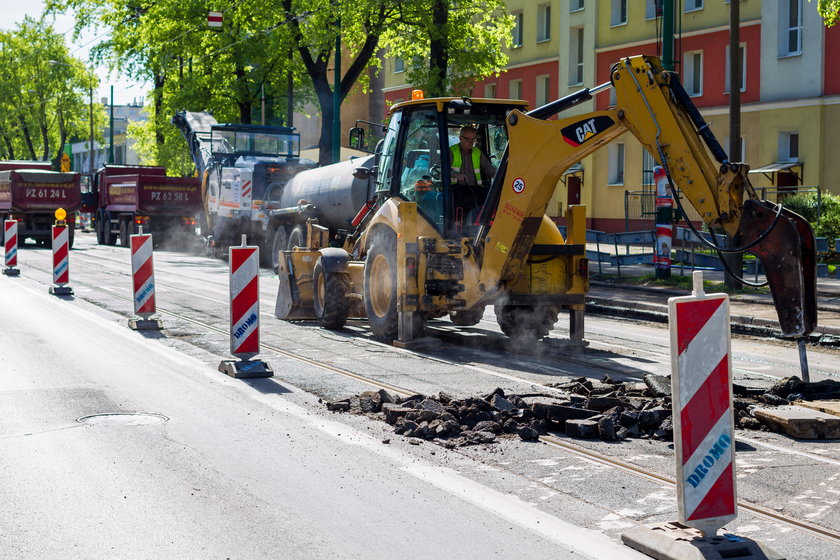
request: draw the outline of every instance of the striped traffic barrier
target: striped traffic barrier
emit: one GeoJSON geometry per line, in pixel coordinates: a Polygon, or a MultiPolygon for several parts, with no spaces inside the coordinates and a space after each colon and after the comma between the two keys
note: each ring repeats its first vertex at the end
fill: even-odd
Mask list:
{"type": "Polygon", "coordinates": [[[160,319],[152,318],[156,311],[155,286],[153,260],[153,240],[151,234],[143,234],[141,225],[140,233],[130,236],[134,313],[140,318],[134,317],[129,319],[129,327],[136,330],[159,330],[163,327],[160,319]]]}
{"type": "Polygon", "coordinates": [[[671,343],[673,424],[677,471],[679,519],[682,524],[699,529],[703,534],[714,536],[718,529],[737,516],[735,476],[735,449],[731,369],[729,296],[725,294],[704,294],[702,271],[694,271],[694,290],[691,296],[669,298],[669,316],[671,343]]]}
{"type": "Polygon", "coordinates": [[[21,273],[17,266],[18,239],[17,230],[17,220],[4,220],[4,257],[5,267],[2,274],[9,276],[17,276],[21,273]]]}
{"type": "Polygon", "coordinates": [[[52,226],[51,230],[53,266],[53,285],[49,289],[49,293],[55,295],[73,295],[73,291],[71,287],[67,285],[69,282],[69,238],[68,227],[64,221],[67,212],[60,208],[55,212],[56,224],[52,226]]]}
{"type": "Polygon", "coordinates": [[[246,245],[246,235],[242,235],[242,246],[229,248],[230,283],[230,353],[237,357],[238,361],[222,361],[219,370],[233,377],[269,377],[274,374],[268,364],[259,360],[252,360],[259,352],[259,247],[246,245]]]}

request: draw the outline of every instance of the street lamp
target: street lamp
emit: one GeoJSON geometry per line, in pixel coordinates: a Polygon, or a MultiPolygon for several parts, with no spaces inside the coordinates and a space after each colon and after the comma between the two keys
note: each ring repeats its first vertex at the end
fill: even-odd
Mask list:
{"type": "MultiPolygon", "coordinates": [[[[89,170],[92,175],[94,171],[94,130],[93,107],[93,70],[86,68],[84,69],[88,72],[89,82],[89,162],[89,170]]],[[[52,65],[58,65],[70,67],[75,67],[71,64],[49,59],[47,62],[52,65]]]]}

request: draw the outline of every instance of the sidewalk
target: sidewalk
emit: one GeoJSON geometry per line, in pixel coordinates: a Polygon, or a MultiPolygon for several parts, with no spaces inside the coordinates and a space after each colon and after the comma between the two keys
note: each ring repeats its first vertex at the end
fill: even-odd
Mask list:
{"type": "MultiPolygon", "coordinates": [[[[643,286],[626,283],[629,278],[653,274],[654,270],[650,265],[622,266],[622,280],[606,281],[593,278],[587,300],[587,313],[604,314],[667,323],[667,304],[670,297],[690,295],[690,291],[671,287],[643,286]]],[[[730,315],[734,332],[764,336],[780,336],[777,316],[771,294],[730,295],[731,306],[730,315]]],[[[818,325],[810,337],[810,342],[835,346],[840,344],[840,278],[817,278],[817,291],[818,325]]],[[[703,270],[704,280],[723,282],[724,272],[703,270]]],[[[673,268],[672,275],[677,277],[680,273],[678,268],[673,268]]],[[[754,281],[753,275],[748,275],[747,280],[754,281]]],[[[691,271],[686,269],[684,273],[690,277],[691,271]]],[[[764,281],[763,276],[759,275],[757,280],[764,281]]]]}

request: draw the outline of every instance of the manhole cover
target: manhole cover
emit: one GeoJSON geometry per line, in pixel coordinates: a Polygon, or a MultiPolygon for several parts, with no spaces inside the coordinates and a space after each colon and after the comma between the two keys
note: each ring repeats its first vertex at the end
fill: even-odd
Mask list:
{"type": "Polygon", "coordinates": [[[160,414],[140,412],[132,413],[104,413],[85,416],[78,418],[77,421],[81,423],[96,425],[108,425],[125,426],[144,425],[160,423],[168,421],[168,417],[160,414]]]}

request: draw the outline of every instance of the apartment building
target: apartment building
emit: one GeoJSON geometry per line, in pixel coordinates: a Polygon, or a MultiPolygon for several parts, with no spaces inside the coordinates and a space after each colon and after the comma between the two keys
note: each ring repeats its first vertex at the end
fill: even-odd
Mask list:
{"type": "MultiPolygon", "coordinates": [[[[804,0],[740,1],[740,46],[743,74],[740,85],[742,159],[752,167],[751,182],[771,199],[780,191],[797,186],[817,186],[840,195],[840,168],[833,164],[840,136],[840,72],[832,71],[832,62],[840,59],[840,26],[826,29],[813,4],[804,0]]],[[[506,97],[528,100],[531,107],[608,81],[612,65],[626,55],[661,54],[661,0],[509,0],[507,9],[516,19],[508,67],[498,75],[479,81],[471,93],[476,97],[506,97]]],[[[559,183],[548,212],[560,221],[567,204],[586,204],[589,227],[610,232],[649,228],[652,219],[628,211],[628,201],[651,188],[653,159],[629,133],[571,168],[559,183]]],[[[674,69],[725,149],[729,143],[729,2],[716,0],[681,0],[676,5],[674,69]]],[[[405,83],[401,60],[385,59],[385,100],[394,102],[409,98],[411,87],[405,83]]],[[[616,102],[614,96],[605,93],[563,115],[605,109],[616,102]]]]}

